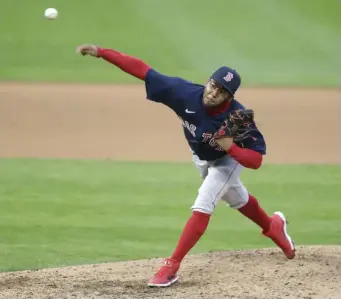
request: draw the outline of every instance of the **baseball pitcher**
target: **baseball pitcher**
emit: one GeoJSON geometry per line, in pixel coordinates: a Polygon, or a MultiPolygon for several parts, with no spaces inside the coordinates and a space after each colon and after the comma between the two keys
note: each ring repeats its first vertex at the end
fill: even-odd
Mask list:
{"type": "Polygon", "coordinates": [[[246,188],[240,179],[240,175],[243,168],[258,169],[262,164],[262,159],[266,152],[266,144],[264,138],[255,123],[253,111],[246,108],[235,99],[235,94],[240,86],[241,80],[240,76],[236,70],[226,66],[221,67],[212,74],[205,85],[196,84],[176,76],[169,76],[161,73],[144,62],[137,58],[124,54],[112,49],[103,48],[93,45],[86,44],[77,47],[76,52],[82,55],[87,55],[103,59],[119,68],[123,71],[145,82],[146,96],[149,100],[166,105],[176,113],[182,123],[184,135],[192,153],[193,161],[203,181],[191,208],[192,213],[182,232],[175,249],[170,257],[165,259],[164,263],[147,284],[152,287],[168,287],[178,280],[178,273],[181,263],[186,255],[196,244],[204,233],[216,206],[222,200],[260,227],[263,235],[271,239],[283,252],[288,259],[292,259],[296,256],[294,244],[287,232],[287,221],[282,212],[276,212],[270,216],[263,210],[258,201],[246,188]]]}

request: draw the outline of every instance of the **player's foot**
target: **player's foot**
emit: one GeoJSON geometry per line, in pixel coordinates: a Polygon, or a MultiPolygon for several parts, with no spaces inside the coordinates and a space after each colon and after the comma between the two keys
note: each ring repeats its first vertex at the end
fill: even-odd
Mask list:
{"type": "Polygon", "coordinates": [[[171,285],[177,281],[178,277],[177,272],[180,266],[180,263],[176,261],[166,258],[163,265],[150,281],[149,280],[148,286],[151,287],[167,287],[171,285]]]}
{"type": "Polygon", "coordinates": [[[277,244],[282,250],[288,259],[293,259],[295,256],[295,247],[294,243],[290,237],[287,232],[287,221],[283,213],[279,212],[275,212],[273,216],[271,216],[271,220],[270,227],[267,233],[263,232],[263,234],[273,240],[273,242],[277,244]]]}

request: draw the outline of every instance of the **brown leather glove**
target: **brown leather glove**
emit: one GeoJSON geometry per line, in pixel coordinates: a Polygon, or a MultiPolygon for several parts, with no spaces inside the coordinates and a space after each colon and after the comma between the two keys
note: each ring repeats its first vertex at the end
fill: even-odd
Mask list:
{"type": "Polygon", "coordinates": [[[240,109],[232,112],[228,117],[223,123],[218,132],[215,134],[215,139],[225,138],[224,137],[232,138],[236,144],[240,144],[251,137],[251,133],[257,130],[251,125],[254,124],[254,111],[250,109],[244,110],[240,109]]]}

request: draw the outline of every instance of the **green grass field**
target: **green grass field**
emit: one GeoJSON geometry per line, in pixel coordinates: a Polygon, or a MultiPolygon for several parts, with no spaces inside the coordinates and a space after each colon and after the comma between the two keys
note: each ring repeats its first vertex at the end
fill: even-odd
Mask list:
{"type": "Polygon", "coordinates": [[[80,57],[75,54],[75,47],[82,43],[93,43],[106,47],[111,47],[143,59],[157,69],[168,74],[177,75],[203,83],[214,69],[224,64],[237,68],[242,75],[244,86],[265,85],[327,86],[334,87],[339,85],[340,56],[341,50],[339,41],[341,20],[340,15],[340,2],[336,0],[242,0],[238,1],[226,0],[213,0],[209,3],[203,0],[174,0],[170,1],[150,0],[101,0],[100,2],[75,0],[71,1],[10,0],[0,2],[0,14],[2,26],[0,26],[0,66],[0,80],[47,81],[75,81],[125,83],[138,81],[119,70],[115,70],[105,62],[94,59],[80,57]],[[60,14],[56,21],[48,21],[42,16],[46,7],[56,7],[60,14]]]}
{"type": "MultiPolygon", "coordinates": [[[[173,163],[141,163],[105,161],[41,160],[23,159],[1,159],[0,164],[0,267],[2,271],[76,264],[145,258],[159,256],[168,256],[172,251],[183,227],[190,213],[190,207],[194,200],[201,181],[195,169],[191,164],[173,163]]],[[[245,171],[242,178],[248,189],[256,195],[266,210],[272,213],[278,209],[283,211],[290,220],[290,232],[298,245],[305,244],[341,244],[341,220],[338,208],[341,191],[341,175],[339,166],[275,166],[265,165],[262,169],[255,171],[245,171]]],[[[238,213],[221,203],[217,209],[207,232],[191,253],[219,250],[246,248],[274,247],[269,240],[261,236],[260,231],[255,225],[238,213]]]]}

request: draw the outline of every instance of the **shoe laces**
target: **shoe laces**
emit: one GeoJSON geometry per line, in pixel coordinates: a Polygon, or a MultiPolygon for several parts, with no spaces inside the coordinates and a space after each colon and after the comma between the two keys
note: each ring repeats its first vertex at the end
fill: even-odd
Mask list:
{"type": "Polygon", "coordinates": [[[156,276],[161,277],[159,276],[164,276],[166,274],[168,275],[170,271],[171,273],[172,268],[172,264],[170,260],[168,259],[164,261],[163,265],[160,269],[156,274],[156,276]]]}

